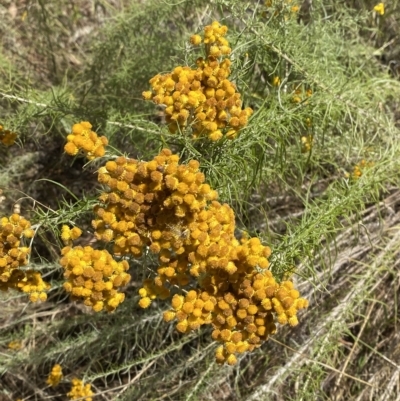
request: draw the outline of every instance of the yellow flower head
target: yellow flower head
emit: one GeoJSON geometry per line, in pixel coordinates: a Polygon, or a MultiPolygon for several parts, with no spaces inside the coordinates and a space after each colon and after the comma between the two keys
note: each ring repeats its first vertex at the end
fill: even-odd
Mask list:
{"type": "Polygon", "coordinates": [[[242,101],[235,85],[227,79],[231,73],[231,62],[227,57],[231,52],[228,41],[225,37],[228,29],[225,25],[221,25],[216,20],[210,25],[205,26],[203,35],[191,35],[190,42],[194,45],[205,44],[206,58],[200,57],[196,60],[197,68],[193,69],[187,66],[178,66],[169,73],[164,75],[158,74],[149,80],[152,90],[143,92],[142,95],[144,100],[152,100],[155,104],[164,105],[165,120],[171,133],[183,132],[191,134],[192,138],[206,137],[214,142],[219,140],[223,137],[233,139],[242,128],[247,125],[250,109],[242,110],[242,101]],[[228,115],[234,116],[229,120],[228,115]]]}
{"type": "Polygon", "coordinates": [[[99,138],[95,132],[91,131],[92,125],[88,122],[83,121],[78,124],[74,124],[72,128],[72,133],[67,136],[67,142],[64,148],[65,152],[70,155],[73,156],[77,155],[79,151],[82,151],[90,161],[91,160],[101,157],[106,153],[104,148],[108,143],[107,138],[103,136],[99,138]]]}
{"type": "Polygon", "coordinates": [[[13,145],[17,136],[17,134],[12,132],[8,130],[4,130],[3,126],[0,125],[0,141],[3,145],[8,146],[9,146],[13,145]]]}
{"type": "Polygon", "coordinates": [[[15,340],[11,341],[8,345],[8,348],[14,350],[18,350],[22,348],[22,344],[21,341],[17,340],[15,340]]]}
{"type": "Polygon", "coordinates": [[[126,272],[130,266],[126,260],[117,262],[113,258],[106,250],[94,250],[90,245],[83,248],[79,246],[75,247],[66,246],[62,251],[62,256],[60,263],[64,269],[64,275],[67,279],[63,286],[66,291],[71,293],[74,298],[83,298],[84,304],[91,307],[94,311],[99,312],[104,308],[111,312],[115,310],[124,300],[124,295],[117,290],[121,286],[125,286],[130,280],[130,275],[126,272]]]}
{"type": "Polygon", "coordinates": [[[67,396],[72,400],[77,400],[79,399],[85,401],[92,401],[92,397],[93,393],[91,390],[91,384],[86,384],[84,385],[82,380],[75,378],[73,379],[72,380],[72,386],[71,391],[67,393],[67,396]]]}
{"type": "Polygon", "coordinates": [[[374,162],[367,161],[363,159],[359,163],[355,165],[351,174],[347,173],[345,174],[346,178],[348,178],[350,177],[355,180],[359,179],[363,174],[363,173],[365,170],[374,166],[374,162]]]}
{"type": "Polygon", "coordinates": [[[307,153],[311,151],[313,144],[313,139],[314,141],[313,135],[307,135],[301,137],[301,152],[303,153],[307,153]]]}
{"type": "Polygon", "coordinates": [[[46,383],[53,387],[57,386],[59,383],[63,375],[61,365],[57,364],[55,365],[54,365],[46,381],[46,383]]]}
{"type": "Polygon", "coordinates": [[[274,76],[272,80],[272,85],[275,86],[279,86],[281,82],[281,80],[279,76],[274,76]]]}
{"type": "Polygon", "coordinates": [[[42,280],[40,273],[32,270],[22,270],[20,267],[27,265],[30,252],[30,247],[21,246],[21,241],[24,237],[29,238],[33,237],[34,232],[30,227],[30,222],[19,215],[15,213],[8,218],[4,217],[0,219],[0,289],[4,291],[12,289],[29,294],[31,301],[43,300],[47,297],[44,291],[48,289],[49,285],[42,280]]]}
{"type": "MultiPolygon", "coordinates": [[[[96,219],[92,222],[97,240],[113,243],[113,255],[103,250],[96,250],[90,247],[64,247],[60,261],[67,281],[63,286],[75,301],[80,298],[96,312],[106,309],[113,312],[124,300],[124,295],[117,290],[129,281],[128,264],[125,259],[114,259],[112,255],[136,258],[149,249],[158,260],[154,278],[145,279],[139,291],[139,307],[148,309],[154,300],[171,298],[171,308],[163,314],[165,322],[175,321],[178,332],[188,333],[210,323],[213,328],[213,339],[223,344],[216,356],[218,363],[236,364],[236,354],[254,350],[276,332],[276,323],[297,325],[297,311],[307,306],[307,302],[300,295],[289,280],[279,284],[268,269],[271,250],[258,239],[245,236],[239,241],[235,236],[235,214],[228,205],[217,202],[218,193],[208,184],[198,162],[193,160],[185,164],[179,164],[179,156],[164,148],[153,160],[147,162],[121,157],[108,163],[99,169],[99,181],[108,187],[99,199],[99,203],[95,208],[96,219]],[[187,288],[194,280],[198,280],[198,288],[187,288]],[[181,291],[172,296],[171,291],[174,287],[181,291]]],[[[229,94],[228,99],[232,99],[228,118],[240,126],[251,114],[251,109],[242,109],[233,83],[223,79],[219,89],[209,88],[208,107],[203,109],[198,129],[208,129],[202,124],[205,120],[208,126],[215,117],[212,105],[229,94]]],[[[188,79],[191,70],[186,67],[176,67],[168,78],[155,77],[151,80],[154,92],[168,90],[163,83],[173,80],[178,89],[169,95],[179,103],[186,101],[181,92],[196,80],[192,77],[188,79]]],[[[225,29],[216,23],[207,28],[207,37],[213,42],[225,33],[225,29]]],[[[200,68],[202,73],[212,75],[216,60],[208,58],[208,67],[200,68]]],[[[72,230],[67,227],[62,230],[67,236],[71,236],[72,230]]],[[[7,234],[13,233],[6,220],[7,234]]],[[[221,129],[211,126],[213,133],[221,129]]],[[[74,132],[86,128],[75,127],[74,132]]]]}
{"type": "Polygon", "coordinates": [[[382,2],[374,6],[374,11],[381,15],[384,15],[385,10],[384,7],[384,3],[382,2]]]}
{"type": "Polygon", "coordinates": [[[201,44],[202,40],[201,36],[199,35],[192,35],[190,39],[190,41],[193,45],[197,45],[201,44]]]}

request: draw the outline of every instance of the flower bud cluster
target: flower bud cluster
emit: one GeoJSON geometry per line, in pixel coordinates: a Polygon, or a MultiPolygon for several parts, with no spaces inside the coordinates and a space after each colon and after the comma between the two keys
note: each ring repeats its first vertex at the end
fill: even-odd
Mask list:
{"type": "Polygon", "coordinates": [[[67,393],[67,396],[72,400],[92,401],[93,392],[92,392],[91,388],[91,384],[88,384],[90,383],[84,385],[82,380],[73,377],[72,382],[72,386],[71,391],[67,393]]]}
{"type": "MultiPolygon", "coordinates": [[[[204,174],[199,171],[199,162],[191,161],[186,165],[178,165],[179,157],[168,150],[164,150],[150,162],[140,162],[122,157],[106,163],[105,167],[99,169],[99,181],[110,188],[110,192],[104,193],[100,196],[101,203],[94,209],[97,217],[92,223],[97,239],[107,242],[113,241],[114,245],[113,253],[118,255],[131,254],[136,257],[142,254],[144,246],[159,257],[159,267],[156,282],[159,287],[170,285],[187,285],[190,275],[197,277],[206,270],[207,262],[228,269],[227,263],[216,262],[219,256],[229,251],[234,228],[234,212],[226,205],[222,205],[216,201],[217,193],[206,184],[204,174]],[[208,251],[211,241],[215,242],[214,246],[208,251]],[[188,257],[191,262],[191,268],[189,272],[188,257]]],[[[145,295],[142,304],[150,304],[150,296],[145,295]]],[[[142,294],[152,293],[151,289],[143,289],[142,294]]]]}
{"type": "MultiPolygon", "coordinates": [[[[284,12],[284,16],[285,20],[289,20],[290,14],[297,14],[300,8],[297,4],[296,6],[296,1],[290,0],[284,0],[282,3],[282,0],[276,4],[278,2],[271,0],[267,0],[263,3],[266,7],[270,7],[274,6],[276,9],[274,13],[275,16],[279,15],[283,10],[284,12]]],[[[267,17],[267,13],[264,12],[262,15],[267,17]]]]}
{"type": "Polygon", "coordinates": [[[277,87],[279,87],[281,83],[281,78],[278,76],[273,76],[271,83],[272,83],[272,86],[277,87]]]}
{"type": "Polygon", "coordinates": [[[65,270],[64,276],[67,280],[64,284],[64,289],[72,295],[72,299],[83,299],[85,305],[90,306],[96,312],[106,309],[108,311],[113,311],[124,301],[125,295],[117,290],[127,284],[130,279],[130,275],[126,272],[129,268],[129,264],[125,260],[118,262],[105,250],[96,250],[89,246],[84,247],[78,246],[74,247],[68,246],[62,249],[62,257],[59,262],[65,270]]]}
{"type": "Polygon", "coordinates": [[[16,137],[17,139],[17,134],[12,132],[8,130],[5,130],[1,124],[0,127],[0,141],[3,145],[8,146],[10,146],[14,144],[16,137]]]}
{"type": "Polygon", "coordinates": [[[211,324],[214,328],[213,337],[224,345],[217,353],[217,362],[235,363],[237,353],[253,350],[275,332],[275,319],[281,324],[288,323],[294,327],[297,323],[297,311],[307,306],[307,301],[301,298],[289,280],[278,284],[268,269],[269,265],[270,248],[261,244],[259,238],[243,238],[240,242],[234,237],[235,219],[233,210],[227,205],[216,202],[217,194],[205,181],[204,175],[199,171],[199,162],[192,160],[186,165],[178,165],[179,157],[165,149],[150,162],[133,160],[121,157],[99,169],[99,181],[110,188],[100,196],[100,204],[94,209],[97,217],[92,223],[98,240],[114,243],[114,254],[140,256],[145,246],[158,257],[158,270],[154,280],[146,279],[140,291],[140,307],[147,308],[155,298],[167,299],[170,295],[171,287],[175,286],[183,290],[194,280],[198,281],[198,290],[189,290],[186,295],[176,294],[172,297],[172,308],[164,313],[164,319],[168,321],[177,320],[176,329],[183,333],[187,333],[205,324],[211,324]]]}
{"type": "Polygon", "coordinates": [[[173,296],[171,304],[172,309],[164,312],[164,320],[168,322],[176,319],[177,323],[176,327],[179,332],[186,333],[198,329],[201,325],[213,323],[213,311],[215,310],[217,303],[217,299],[205,291],[197,290],[190,290],[185,296],[176,294],[173,296]]]}
{"type": "Polygon", "coordinates": [[[364,171],[369,168],[373,166],[374,166],[374,162],[370,162],[363,159],[359,163],[355,165],[351,174],[347,173],[345,174],[346,178],[347,178],[351,177],[353,180],[357,180],[358,179],[362,176],[364,171]]]}
{"type": "Polygon", "coordinates": [[[16,351],[21,349],[23,346],[21,341],[19,340],[14,340],[10,342],[9,341],[8,345],[7,345],[9,349],[14,350],[16,351]]]}
{"type": "Polygon", "coordinates": [[[153,279],[145,279],[139,291],[139,294],[141,297],[139,304],[142,308],[146,308],[150,305],[153,300],[157,298],[162,299],[167,299],[170,295],[170,291],[166,287],[162,286],[158,286],[155,284],[153,279]]]}
{"type": "Polygon", "coordinates": [[[305,92],[300,88],[299,88],[294,91],[294,92],[291,99],[293,103],[299,103],[304,102],[304,104],[307,104],[307,98],[311,97],[313,93],[311,89],[307,89],[305,92]]]}
{"type": "Polygon", "coordinates": [[[207,274],[200,282],[200,286],[209,294],[213,294],[217,301],[217,305],[213,312],[212,324],[214,328],[212,337],[224,345],[217,349],[216,358],[218,363],[224,363],[233,364],[237,362],[235,354],[253,350],[267,340],[268,336],[276,332],[275,319],[281,324],[289,323],[292,327],[298,323],[296,315],[298,310],[304,308],[308,305],[307,301],[299,297],[299,293],[293,289],[293,282],[287,281],[278,284],[268,269],[269,264],[267,259],[270,254],[270,248],[261,244],[258,238],[243,239],[236,247],[236,258],[232,261],[238,269],[233,273],[207,274]]]}
{"type": "Polygon", "coordinates": [[[72,229],[67,225],[63,225],[61,231],[61,238],[65,245],[72,245],[72,241],[76,240],[78,238],[82,235],[82,231],[77,227],[73,227],[72,229]]]}
{"type": "Polygon", "coordinates": [[[247,125],[248,119],[253,112],[251,108],[242,109],[242,102],[240,94],[236,92],[236,85],[229,80],[231,61],[227,58],[219,59],[224,55],[229,55],[231,51],[228,41],[224,37],[228,29],[215,21],[211,25],[204,27],[204,39],[199,35],[193,35],[190,42],[194,45],[200,45],[203,41],[206,52],[206,59],[198,58],[196,62],[197,68],[184,67],[178,66],[170,73],[164,75],[158,74],[149,81],[153,91],[143,92],[143,98],[165,106],[165,116],[170,132],[174,133],[190,127],[193,139],[205,135],[212,141],[220,140],[225,134],[226,138],[232,139],[236,137],[240,129],[247,125]]]}
{"type": "Polygon", "coordinates": [[[84,121],[77,124],[74,124],[72,128],[72,133],[67,136],[67,142],[64,148],[65,152],[70,155],[73,156],[77,155],[79,151],[85,154],[88,160],[92,160],[96,158],[104,156],[105,152],[105,147],[108,143],[108,139],[104,136],[98,137],[96,133],[91,130],[92,126],[89,122],[84,121]]]}
{"type": "Polygon", "coordinates": [[[46,290],[51,286],[43,281],[40,273],[33,270],[22,270],[21,267],[28,265],[28,258],[30,251],[29,247],[22,246],[21,242],[23,238],[32,238],[34,234],[29,221],[17,214],[14,214],[8,218],[4,217],[0,219],[0,290],[6,291],[10,288],[30,295],[30,299],[33,303],[39,300],[43,301],[47,299],[46,290]]]}
{"type": "Polygon", "coordinates": [[[191,44],[197,46],[203,42],[205,44],[205,48],[207,56],[219,57],[231,54],[231,48],[229,47],[229,43],[225,36],[228,30],[227,26],[221,25],[216,20],[211,25],[205,26],[204,31],[204,39],[199,35],[192,35],[190,39],[191,44]]]}
{"type": "Polygon", "coordinates": [[[376,5],[375,5],[373,9],[376,13],[380,15],[384,15],[385,11],[384,4],[385,3],[381,2],[376,5]]]}
{"type": "Polygon", "coordinates": [[[305,135],[301,137],[301,152],[304,153],[309,153],[311,150],[313,146],[314,139],[313,135],[309,134],[311,135],[305,135]]]}
{"type": "Polygon", "coordinates": [[[47,384],[53,387],[57,386],[61,380],[62,376],[63,376],[62,372],[62,368],[61,365],[57,364],[55,365],[54,365],[46,381],[47,384]]]}
{"type": "Polygon", "coordinates": [[[44,282],[40,273],[40,272],[33,270],[28,270],[23,272],[24,276],[21,275],[16,284],[15,288],[24,293],[29,294],[29,298],[31,302],[44,301],[47,299],[47,294],[43,291],[47,291],[50,287],[49,283],[44,282]]]}

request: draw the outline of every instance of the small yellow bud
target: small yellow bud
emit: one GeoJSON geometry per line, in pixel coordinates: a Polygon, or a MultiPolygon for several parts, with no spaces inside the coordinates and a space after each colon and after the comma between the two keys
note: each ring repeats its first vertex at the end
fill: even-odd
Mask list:
{"type": "Polygon", "coordinates": [[[146,91],[142,92],[143,99],[146,100],[150,100],[152,97],[152,92],[150,91],[146,91]]]}
{"type": "Polygon", "coordinates": [[[175,317],[176,313],[173,311],[166,311],[163,313],[163,317],[164,321],[168,322],[173,320],[175,317]]]}
{"type": "Polygon", "coordinates": [[[237,359],[234,354],[230,354],[227,358],[226,360],[229,365],[235,365],[237,363],[237,359]]]}
{"type": "Polygon", "coordinates": [[[144,309],[148,308],[149,307],[151,303],[151,299],[149,297],[146,297],[142,298],[139,302],[139,306],[144,309]]]}
{"type": "Polygon", "coordinates": [[[200,44],[201,44],[202,40],[200,35],[192,35],[190,38],[190,43],[196,46],[200,44]]]}

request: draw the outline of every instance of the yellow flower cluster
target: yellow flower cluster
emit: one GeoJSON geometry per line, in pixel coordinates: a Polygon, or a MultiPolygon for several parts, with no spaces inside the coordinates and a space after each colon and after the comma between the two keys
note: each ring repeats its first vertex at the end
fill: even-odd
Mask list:
{"type": "Polygon", "coordinates": [[[277,87],[280,86],[281,82],[281,80],[279,76],[275,76],[273,77],[271,82],[273,86],[277,87]]]}
{"type": "MultiPolygon", "coordinates": [[[[290,0],[279,1],[279,2],[271,0],[266,0],[263,4],[267,7],[271,7],[273,6],[278,7],[275,11],[274,15],[276,16],[282,13],[280,12],[283,7],[287,8],[289,7],[290,14],[294,14],[298,12],[300,8],[298,5],[293,4],[297,2],[296,1],[290,0]]],[[[285,20],[287,20],[289,16],[285,12],[284,18],[285,16],[285,20]]],[[[267,16],[267,13],[263,12],[263,17],[267,16]]]]}
{"type": "Polygon", "coordinates": [[[384,15],[385,12],[384,3],[381,2],[374,6],[374,11],[381,15],[384,15]]]}
{"type": "Polygon", "coordinates": [[[91,390],[91,384],[86,384],[84,385],[82,380],[73,377],[72,382],[72,386],[71,391],[67,393],[67,396],[72,400],[92,401],[93,392],[91,390]]]}
{"type": "Polygon", "coordinates": [[[80,237],[82,233],[82,231],[77,227],[73,227],[72,229],[68,226],[63,224],[61,232],[61,238],[65,245],[71,245],[73,241],[80,237]]]}
{"type": "Polygon", "coordinates": [[[46,381],[47,384],[53,387],[57,386],[61,380],[62,376],[63,376],[62,369],[61,365],[57,364],[55,365],[54,365],[46,381]]]}
{"type": "Polygon", "coordinates": [[[12,132],[8,130],[5,130],[1,124],[0,126],[0,141],[3,145],[8,146],[10,146],[14,144],[17,137],[17,134],[12,132]]]}
{"type": "Polygon", "coordinates": [[[103,310],[104,308],[108,311],[113,311],[124,301],[125,295],[117,290],[126,284],[130,281],[130,276],[127,272],[129,266],[127,261],[118,262],[105,250],[96,250],[89,246],[84,247],[78,246],[74,247],[68,246],[62,249],[62,257],[59,262],[65,270],[64,276],[67,280],[64,284],[64,289],[72,295],[72,299],[83,299],[85,305],[90,306],[96,312],[103,310]]]}
{"type": "Polygon", "coordinates": [[[175,312],[175,317],[178,321],[177,329],[183,333],[197,328],[198,323],[203,324],[211,323],[214,328],[213,335],[214,339],[223,343],[223,346],[217,349],[216,359],[218,363],[225,363],[233,364],[237,361],[235,354],[253,350],[267,340],[269,335],[275,333],[274,314],[280,324],[288,324],[295,326],[298,322],[296,314],[298,310],[308,306],[307,301],[299,297],[299,293],[293,289],[293,283],[287,281],[277,284],[270,271],[266,270],[269,264],[267,258],[270,254],[270,249],[262,245],[257,238],[242,239],[240,245],[233,239],[233,258],[228,263],[233,268],[231,272],[208,268],[206,274],[198,281],[202,290],[201,299],[211,301],[203,306],[202,315],[199,317],[199,311],[193,310],[197,321],[194,320],[186,303],[193,299],[177,300],[172,303],[173,309],[164,316],[165,320],[170,320],[175,312]]]}
{"type": "Polygon", "coordinates": [[[18,282],[16,288],[22,292],[29,294],[29,298],[31,302],[44,301],[47,299],[47,295],[44,291],[48,290],[50,287],[49,283],[44,282],[40,273],[36,271],[32,270],[28,270],[24,272],[24,277],[21,277],[18,282]]]}
{"type": "Polygon", "coordinates": [[[307,89],[305,92],[300,88],[299,88],[295,90],[292,97],[292,102],[295,103],[300,103],[304,101],[307,105],[307,101],[305,101],[306,99],[312,96],[312,91],[311,89],[307,89]]]}
{"type": "Polygon", "coordinates": [[[345,174],[346,178],[350,178],[350,177],[355,180],[359,179],[362,175],[364,170],[373,166],[374,166],[374,162],[369,162],[363,159],[359,163],[355,165],[351,174],[347,173],[345,174]]]}
{"type": "Polygon", "coordinates": [[[171,154],[170,150],[164,150],[150,162],[140,162],[136,160],[120,157],[114,161],[107,162],[105,166],[99,169],[98,181],[110,187],[110,192],[104,193],[100,196],[100,200],[104,207],[98,206],[94,210],[98,218],[91,223],[96,230],[95,234],[98,239],[107,242],[114,241],[114,253],[118,255],[129,253],[137,257],[141,255],[144,245],[149,246],[152,252],[159,253],[166,259],[168,249],[174,249],[177,255],[181,254],[183,245],[188,233],[186,227],[192,214],[205,207],[208,201],[216,199],[217,193],[211,189],[209,185],[204,183],[205,177],[199,170],[199,163],[193,160],[186,166],[178,166],[179,156],[171,154]]]}
{"type": "Polygon", "coordinates": [[[257,347],[275,331],[274,315],[279,323],[297,325],[296,311],[307,306],[307,301],[301,298],[289,280],[278,285],[268,269],[270,248],[261,244],[258,238],[243,238],[240,242],[234,237],[235,225],[234,211],[227,205],[217,202],[217,193],[206,184],[204,175],[199,170],[199,163],[193,159],[186,165],[179,165],[179,157],[165,149],[152,160],[148,162],[121,157],[99,169],[99,181],[109,187],[109,191],[100,196],[101,204],[94,208],[97,218],[92,222],[97,239],[107,242],[113,242],[115,255],[132,254],[135,258],[141,255],[145,246],[158,256],[158,270],[154,280],[147,279],[139,291],[141,298],[139,305],[146,309],[155,298],[167,299],[172,285],[182,289],[194,280],[198,280],[199,290],[191,290],[185,295],[175,294],[172,299],[172,309],[164,313],[164,320],[169,321],[176,319],[178,332],[187,333],[205,324],[212,324],[214,328],[214,338],[224,344],[222,351],[218,351],[217,362],[236,363],[235,353],[250,351],[257,347]]]}
{"type": "Polygon", "coordinates": [[[89,122],[84,121],[77,124],[74,124],[72,128],[72,133],[67,136],[67,142],[64,148],[65,152],[70,155],[73,156],[77,155],[79,151],[82,151],[86,156],[88,160],[92,160],[96,158],[104,156],[105,152],[105,147],[108,143],[107,137],[102,136],[98,137],[96,133],[91,130],[92,126],[89,122]]]}
{"type": "Polygon", "coordinates": [[[313,135],[306,135],[301,137],[301,152],[303,153],[307,153],[311,151],[313,145],[314,139],[313,135]]]}
{"type": "Polygon", "coordinates": [[[192,69],[187,66],[178,66],[170,73],[163,75],[158,74],[150,80],[152,91],[143,92],[143,98],[165,106],[165,116],[170,132],[174,133],[190,127],[193,138],[206,136],[213,141],[217,141],[225,135],[226,138],[232,139],[236,137],[240,129],[246,125],[253,110],[249,108],[242,109],[242,102],[240,94],[236,92],[236,85],[227,79],[231,72],[231,61],[227,58],[219,59],[225,55],[229,55],[231,51],[229,44],[225,37],[228,28],[215,21],[204,28],[204,39],[199,35],[192,35],[191,42],[194,46],[204,43],[207,57],[196,59],[197,69],[192,69]]]}
{"type": "Polygon", "coordinates": [[[20,350],[22,348],[22,344],[21,341],[17,340],[14,340],[8,343],[8,348],[12,350],[20,350]]]}
{"type": "Polygon", "coordinates": [[[14,214],[8,218],[4,217],[0,219],[0,290],[6,291],[10,288],[29,294],[31,302],[35,302],[39,300],[43,301],[47,299],[45,291],[51,286],[43,281],[40,273],[33,270],[22,270],[19,268],[28,264],[28,256],[30,252],[30,247],[20,246],[22,238],[32,238],[34,233],[30,226],[29,221],[17,214],[14,214]]]}

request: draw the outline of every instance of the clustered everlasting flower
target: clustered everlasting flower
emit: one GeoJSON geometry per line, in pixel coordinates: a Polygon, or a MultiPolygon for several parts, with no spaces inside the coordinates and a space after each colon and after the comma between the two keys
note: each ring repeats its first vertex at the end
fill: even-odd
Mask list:
{"type": "Polygon", "coordinates": [[[77,155],[79,151],[85,154],[88,160],[92,160],[96,158],[104,156],[105,152],[105,147],[108,143],[108,139],[104,136],[98,137],[96,133],[91,130],[92,126],[89,122],[84,121],[77,124],[74,124],[72,128],[72,133],[67,136],[67,142],[64,148],[65,152],[70,155],[73,156],[77,155]]]}
{"type": "Polygon", "coordinates": [[[73,227],[72,229],[67,225],[63,225],[61,231],[61,238],[65,245],[72,245],[72,242],[77,239],[82,235],[82,231],[77,227],[73,227]]]}
{"type": "Polygon", "coordinates": [[[359,163],[355,165],[351,174],[349,173],[347,173],[345,174],[346,178],[350,178],[350,177],[355,180],[359,179],[362,175],[364,170],[374,166],[374,162],[369,162],[363,159],[359,163]]]}
{"type": "Polygon", "coordinates": [[[20,350],[22,348],[22,344],[21,341],[17,340],[14,340],[8,343],[8,348],[12,350],[20,350]]]}
{"type": "Polygon", "coordinates": [[[82,247],[78,246],[75,247],[67,246],[62,249],[62,256],[60,263],[64,269],[64,276],[67,280],[64,284],[64,289],[71,294],[73,300],[83,299],[85,305],[92,307],[94,311],[98,312],[104,309],[110,312],[115,310],[119,304],[123,302],[125,297],[124,293],[119,292],[118,289],[128,283],[130,279],[130,275],[126,272],[129,267],[128,262],[125,260],[118,262],[105,250],[96,250],[89,246],[82,247]]]}
{"type": "Polygon", "coordinates": [[[55,364],[52,369],[46,381],[47,384],[53,387],[57,386],[61,380],[62,376],[63,376],[62,372],[62,368],[61,365],[57,364],[55,364]]]}
{"type": "Polygon", "coordinates": [[[292,98],[292,102],[295,103],[299,103],[304,102],[306,105],[307,103],[306,99],[312,96],[312,92],[313,93],[311,89],[308,89],[304,91],[300,88],[297,88],[294,92],[292,98]]]}
{"type": "Polygon", "coordinates": [[[384,4],[385,3],[382,2],[378,3],[378,4],[374,6],[374,11],[379,14],[382,15],[384,15],[385,11],[384,4]]]}
{"type": "Polygon", "coordinates": [[[187,66],[178,66],[170,73],[164,75],[158,74],[150,80],[152,91],[143,92],[143,98],[165,106],[165,116],[170,132],[174,133],[180,130],[190,129],[193,138],[206,136],[213,141],[217,141],[224,136],[229,139],[235,138],[241,128],[245,126],[253,110],[249,108],[242,109],[242,102],[240,94],[236,92],[236,85],[229,80],[231,60],[222,57],[231,54],[231,49],[225,37],[228,28],[216,21],[204,28],[204,39],[199,35],[193,35],[190,40],[192,45],[199,46],[202,42],[205,46],[206,58],[199,57],[196,62],[198,68],[194,69],[187,66]]]}
{"type": "Polygon", "coordinates": [[[273,77],[271,82],[273,86],[277,87],[280,86],[281,82],[281,80],[279,76],[275,76],[273,77]]]}
{"type": "Polygon", "coordinates": [[[1,124],[0,126],[0,141],[3,145],[8,146],[10,146],[14,144],[17,137],[17,134],[12,132],[8,130],[5,130],[1,124]]]}
{"type": "MultiPolygon", "coordinates": [[[[169,321],[175,320],[177,331],[187,333],[209,323],[214,327],[213,338],[223,344],[217,351],[216,359],[220,363],[235,364],[236,354],[253,350],[276,331],[275,322],[295,326],[298,322],[296,312],[307,306],[307,301],[301,298],[290,280],[277,283],[269,269],[268,258],[271,252],[269,247],[262,245],[258,238],[242,238],[241,242],[234,237],[235,219],[233,210],[226,204],[217,202],[218,193],[206,183],[204,174],[199,171],[199,163],[193,159],[186,165],[178,164],[179,157],[166,149],[149,162],[120,157],[99,169],[98,181],[110,189],[100,196],[100,204],[95,208],[96,218],[92,223],[98,240],[113,243],[113,254],[118,255],[131,255],[138,258],[146,247],[158,257],[158,270],[154,279],[146,279],[140,291],[140,307],[147,308],[155,298],[165,299],[171,296],[171,290],[176,287],[182,291],[189,286],[189,292],[184,295],[179,293],[172,296],[172,308],[164,313],[164,320],[169,321]],[[197,290],[190,288],[197,280],[197,290]]],[[[81,255],[76,259],[81,261],[85,258],[81,255]]]]}
{"type": "Polygon", "coordinates": [[[313,135],[305,135],[301,137],[301,149],[302,153],[309,153],[311,150],[313,146],[314,139],[313,135]]]}
{"type": "MultiPolygon", "coordinates": [[[[300,7],[296,4],[295,5],[296,1],[290,0],[286,0],[278,2],[273,0],[265,0],[264,5],[269,8],[273,6],[278,7],[275,11],[274,15],[276,16],[280,14],[283,8],[285,12],[288,8],[288,10],[291,14],[295,14],[299,11],[300,7]]],[[[286,14],[288,13],[284,13],[285,20],[289,19],[289,15],[286,14]]],[[[263,13],[263,16],[266,16],[266,13],[263,13]]]]}
{"type": "Polygon", "coordinates": [[[67,396],[72,400],[92,401],[93,392],[91,390],[91,384],[86,384],[84,385],[82,380],[73,377],[72,382],[72,386],[71,391],[67,393],[67,396]]]}
{"type": "Polygon", "coordinates": [[[32,238],[34,233],[30,226],[30,222],[18,214],[14,214],[8,218],[4,217],[0,219],[0,290],[6,291],[10,288],[30,295],[30,299],[33,303],[39,300],[44,301],[48,298],[45,292],[50,286],[44,282],[39,272],[32,270],[23,270],[20,268],[28,264],[28,256],[30,252],[30,247],[22,246],[21,241],[24,238],[32,238]]]}

